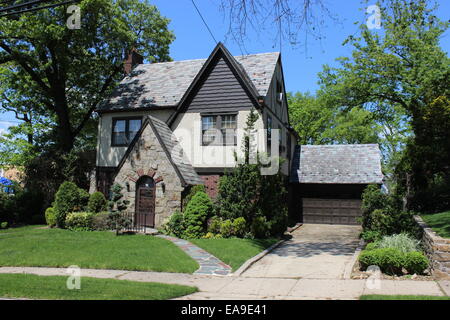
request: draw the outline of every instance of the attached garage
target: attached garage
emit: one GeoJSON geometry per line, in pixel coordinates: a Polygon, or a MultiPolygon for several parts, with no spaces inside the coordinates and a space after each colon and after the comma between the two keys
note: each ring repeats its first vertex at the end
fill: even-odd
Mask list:
{"type": "Polygon", "coordinates": [[[383,177],[381,170],[381,157],[378,145],[371,144],[369,145],[323,145],[319,146],[305,145],[297,147],[294,158],[290,181],[291,185],[291,217],[303,223],[328,224],[346,224],[350,225],[359,224],[358,219],[361,215],[361,197],[364,190],[369,184],[375,184],[382,185],[383,177]]]}

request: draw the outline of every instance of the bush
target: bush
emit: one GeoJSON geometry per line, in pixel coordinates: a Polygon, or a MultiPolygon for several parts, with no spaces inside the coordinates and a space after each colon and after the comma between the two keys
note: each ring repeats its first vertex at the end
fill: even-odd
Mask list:
{"type": "Polygon", "coordinates": [[[429,262],[427,258],[421,252],[413,251],[405,254],[405,259],[404,266],[408,273],[413,274],[421,274],[428,268],[429,262]]]}
{"type": "Polygon", "coordinates": [[[382,248],[384,249],[363,250],[359,257],[359,261],[363,270],[366,270],[369,266],[374,265],[378,266],[381,270],[384,273],[392,275],[401,274],[404,263],[404,254],[400,251],[396,249],[390,248],[382,248]]]}
{"type": "Polygon", "coordinates": [[[8,222],[1,222],[0,225],[0,229],[7,229],[8,227],[8,222]]]}
{"type": "Polygon", "coordinates": [[[263,238],[267,238],[269,235],[269,229],[270,227],[266,219],[266,217],[262,216],[257,216],[253,221],[250,228],[251,230],[251,234],[256,238],[262,239],[263,238]]]}
{"type": "Polygon", "coordinates": [[[237,237],[244,237],[244,234],[245,236],[247,230],[246,223],[245,219],[243,217],[239,217],[239,218],[234,219],[232,225],[233,231],[233,235],[237,237]]]}
{"type": "Polygon", "coordinates": [[[372,243],[368,243],[365,248],[365,250],[369,251],[371,250],[378,249],[378,243],[376,242],[370,242],[372,243]]]}
{"type": "Polygon", "coordinates": [[[92,220],[92,229],[94,230],[101,231],[110,230],[109,219],[109,212],[107,212],[103,211],[93,215],[92,220]]]}
{"type": "Polygon", "coordinates": [[[186,209],[187,205],[194,195],[198,192],[202,192],[206,193],[206,190],[204,185],[195,185],[191,187],[188,193],[183,199],[183,208],[186,209]]]}
{"type": "Polygon", "coordinates": [[[171,215],[169,221],[165,224],[164,228],[164,232],[167,234],[177,237],[183,237],[184,229],[184,218],[183,214],[178,211],[177,211],[171,215]]]}
{"type": "Polygon", "coordinates": [[[107,202],[105,197],[102,192],[93,192],[89,197],[88,204],[88,208],[89,212],[98,213],[104,211],[106,211],[107,207],[107,202]]]}
{"type": "Polygon", "coordinates": [[[55,209],[56,221],[58,227],[64,227],[65,220],[68,213],[83,210],[87,203],[89,195],[86,191],[77,187],[74,183],[65,181],[59,188],[55,196],[54,209],[55,209]]]}
{"type": "Polygon", "coordinates": [[[360,236],[363,240],[370,243],[373,242],[380,240],[382,237],[381,233],[378,231],[373,231],[369,230],[367,231],[363,231],[360,236]]]}
{"type": "Polygon", "coordinates": [[[379,241],[377,243],[378,248],[394,248],[400,250],[401,252],[406,253],[420,250],[420,241],[419,241],[404,233],[400,233],[402,234],[397,234],[389,236],[385,236],[379,241]]]}
{"type": "Polygon", "coordinates": [[[219,234],[220,232],[220,228],[222,221],[222,220],[220,217],[214,216],[208,220],[207,228],[208,232],[215,234],[219,234]]]}
{"type": "Polygon", "coordinates": [[[223,237],[228,238],[232,236],[233,234],[233,225],[232,220],[228,219],[222,222],[220,226],[220,233],[223,237]]]}
{"type": "Polygon", "coordinates": [[[207,194],[200,191],[195,194],[189,202],[184,213],[184,219],[185,227],[184,236],[188,238],[201,238],[205,234],[206,228],[206,222],[208,218],[212,215],[213,209],[213,204],[211,200],[207,194]]]}
{"type": "Polygon", "coordinates": [[[45,217],[46,223],[49,227],[53,227],[56,226],[56,216],[55,211],[53,207],[50,207],[46,209],[45,213],[45,217]]]}
{"type": "Polygon", "coordinates": [[[74,231],[88,231],[93,230],[93,222],[92,224],[94,214],[90,212],[74,212],[67,214],[65,222],[66,229],[67,228],[74,231]]]}

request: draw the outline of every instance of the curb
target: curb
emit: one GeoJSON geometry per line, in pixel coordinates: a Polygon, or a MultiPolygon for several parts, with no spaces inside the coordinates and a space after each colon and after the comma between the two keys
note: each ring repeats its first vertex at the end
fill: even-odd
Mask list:
{"type": "Polygon", "coordinates": [[[351,279],[351,275],[353,271],[355,264],[359,255],[366,243],[365,242],[363,239],[361,239],[359,244],[355,251],[349,264],[348,263],[344,271],[343,278],[344,279],[351,279]]]}
{"type": "Polygon", "coordinates": [[[272,245],[252,258],[251,258],[244,263],[240,268],[233,273],[228,276],[233,276],[238,277],[242,275],[248,268],[256,262],[263,258],[266,255],[281,244],[287,240],[279,240],[278,242],[272,245]]]}

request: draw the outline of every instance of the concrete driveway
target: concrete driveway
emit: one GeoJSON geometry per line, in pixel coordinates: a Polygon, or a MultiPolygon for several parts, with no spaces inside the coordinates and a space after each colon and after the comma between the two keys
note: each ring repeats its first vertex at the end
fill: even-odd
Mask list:
{"type": "Polygon", "coordinates": [[[351,268],[352,258],[359,243],[358,236],[361,230],[360,226],[306,224],[293,232],[292,239],[288,240],[258,261],[242,274],[243,277],[285,278],[318,279],[342,279],[346,268],[351,268]]]}

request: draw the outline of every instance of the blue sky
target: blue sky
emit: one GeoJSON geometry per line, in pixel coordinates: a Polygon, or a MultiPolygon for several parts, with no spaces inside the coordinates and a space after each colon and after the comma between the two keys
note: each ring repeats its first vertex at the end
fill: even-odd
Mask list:
{"type": "MultiPolygon", "coordinates": [[[[356,33],[359,27],[353,23],[363,21],[366,16],[361,0],[324,0],[330,11],[334,13],[339,22],[337,23],[329,19],[325,20],[325,25],[321,31],[322,38],[320,41],[310,38],[306,47],[292,48],[288,44],[284,44],[281,49],[286,86],[288,91],[316,92],[317,88],[317,73],[321,71],[324,64],[334,65],[337,57],[351,55],[351,46],[341,46],[347,36],[356,33]]],[[[162,14],[172,20],[169,28],[175,32],[176,38],[170,49],[171,56],[175,60],[206,58],[214,48],[215,43],[192,4],[191,0],[153,0],[152,3],[156,5],[162,14]]],[[[228,22],[223,13],[219,8],[220,0],[194,0],[212,30],[216,39],[223,42],[233,55],[239,55],[243,53],[238,45],[231,40],[226,38],[228,22]]],[[[250,31],[246,45],[246,53],[258,53],[276,51],[280,51],[279,45],[274,41],[275,33],[265,29],[260,35],[250,31]]],[[[443,20],[449,19],[450,1],[446,0],[441,0],[437,16],[443,20]]],[[[14,118],[13,114],[0,114],[0,133],[7,127],[13,124],[14,118]]],[[[450,49],[450,32],[446,33],[441,42],[442,46],[447,53],[450,49]]],[[[375,3],[377,0],[372,0],[369,4],[375,3]]]]}

